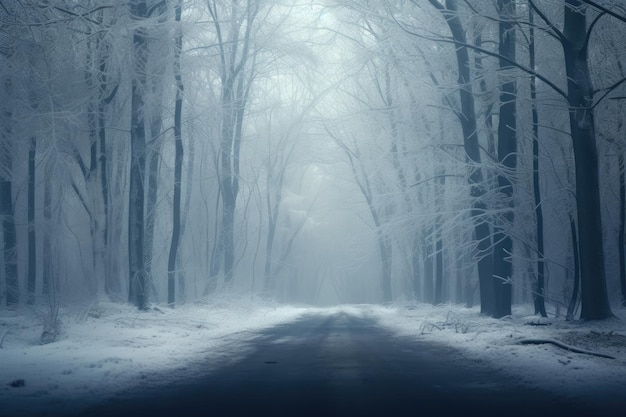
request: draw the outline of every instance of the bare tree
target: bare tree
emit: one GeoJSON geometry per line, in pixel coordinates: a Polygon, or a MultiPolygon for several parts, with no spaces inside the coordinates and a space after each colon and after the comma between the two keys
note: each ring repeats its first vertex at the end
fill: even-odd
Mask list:
{"type": "Polygon", "coordinates": [[[131,17],[134,21],[133,36],[133,71],[131,101],[131,126],[130,130],[131,146],[130,177],[129,217],[128,234],[129,264],[129,299],[142,311],[146,306],[146,288],[144,238],[144,202],[145,196],[144,187],[146,160],[145,116],[143,112],[145,104],[144,96],[147,84],[146,75],[147,50],[148,36],[144,22],[149,16],[148,3],[144,0],[134,0],[129,3],[131,17]]]}
{"type": "Polygon", "coordinates": [[[175,38],[174,61],[174,73],[176,84],[176,91],[174,119],[175,155],[173,213],[172,224],[172,235],[168,260],[168,304],[173,306],[176,300],[176,263],[181,231],[181,193],[183,154],[182,131],[182,113],[183,95],[184,87],[181,73],[180,64],[183,41],[183,34],[181,25],[182,5],[182,0],[179,0],[175,6],[174,12],[177,25],[175,38]]]}
{"type": "Polygon", "coordinates": [[[559,30],[545,14],[531,1],[531,6],[548,26],[551,32],[559,41],[563,47],[567,80],[567,92],[563,93],[569,105],[570,132],[574,149],[576,181],[576,196],[579,238],[579,250],[581,274],[582,319],[602,319],[612,316],[607,294],[602,231],[600,189],[594,110],[598,103],[598,99],[594,99],[594,91],[588,59],[589,40],[595,25],[587,26],[587,14],[588,6],[582,0],[565,0],[563,29],[559,30]]]}
{"type": "MultiPolygon", "coordinates": [[[[500,89],[500,108],[498,122],[498,158],[502,172],[497,176],[498,188],[504,200],[502,204],[504,211],[501,226],[496,226],[494,232],[494,302],[493,317],[500,318],[511,314],[512,292],[511,288],[513,240],[507,230],[513,227],[514,214],[513,199],[514,188],[513,183],[516,173],[517,157],[517,128],[516,114],[517,88],[515,78],[511,76],[502,82],[500,89]]],[[[509,62],[516,59],[515,15],[516,11],[515,2],[510,0],[498,0],[497,6],[500,19],[499,26],[499,53],[501,57],[499,64],[500,70],[504,74],[512,68],[509,62]]]]}
{"type": "Polygon", "coordinates": [[[449,28],[456,45],[455,50],[457,59],[458,81],[461,108],[459,117],[464,139],[464,147],[471,170],[468,180],[471,187],[472,205],[472,216],[474,223],[476,244],[477,243],[481,306],[481,314],[493,314],[494,310],[493,277],[493,260],[491,252],[492,240],[491,229],[485,217],[487,208],[482,198],[486,193],[483,174],[481,166],[481,156],[479,148],[474,95],[471,79],[470,62],[465,31],[458,13],[457,0],[446,0],[444,5],[436,0],[429,0],[432,5],[441,12],[449,28]]]}
{"type": "MultiPolygon", "coordinates": [[[[537,97],[537,79],[535,75],[531,73],[530,80],[530,91],[532,123],[533,173],[533,194],[535,209],[535,214],[537,250],[537,260],[536,285],[533,289],[533,299],[535,307],[535,314],[539,314],[543,317],[547,317],[544,294],[545,288],[545,277],[544,244],[544,230],[543,209],[539,177],[539,121],[537,97]]],[[[536,64],[536,49],[534,15],[532,7],[528,7],[529,23],[529,68],[535,68],[536,64]]]]}
{"type": "Polygon", "coordinates": [[[231,285],[235,258],[234,229],[235,211],[239,188],[240,160],[241,143],[247,104],[255,72],[255,53],[252,43],[252,38],[261,4],[258,0],[231,1],[229,9],[223,18],[222,11],[227,7],[219,1],[209,1],[207,5],[216,32],[219,61],[219,71],[221,86],[221,126],[219,152],[219,162],[220,192],[222,207],[219,235],[211,261],[210,276],[207,289],[215,288],[217,276],[223,263],[225,285],[231,285]]]}

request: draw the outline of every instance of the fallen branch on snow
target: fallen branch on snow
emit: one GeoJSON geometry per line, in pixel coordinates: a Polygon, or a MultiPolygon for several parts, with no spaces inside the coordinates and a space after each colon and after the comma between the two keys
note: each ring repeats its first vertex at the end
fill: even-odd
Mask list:
{"type": "Polygon", "coordinates": [[[600,357],[611,359],[615,359],[615,357],[605,354],[597,352],[587,350],[575,347],[553,339],[520,339],[517,343],[522,345],[535,344],[551,344],[563,349],[576,353],[585,354],[600,357]]]}

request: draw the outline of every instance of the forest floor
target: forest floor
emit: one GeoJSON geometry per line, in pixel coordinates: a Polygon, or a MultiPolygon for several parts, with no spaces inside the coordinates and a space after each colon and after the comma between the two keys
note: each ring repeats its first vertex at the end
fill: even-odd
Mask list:
{"type": "Polygon", "coordinates": [[[54,343],[42,345],[40,339],[44,315],[36,310],[0,311],[0,416],[55,415],[75,413],[139,387],[145,388],[165,386],[180,380],[192,380],[241,360],[250,353],[250,342],[265,329],[296,321],[309,314],[328,316],[339,313],[375,321],[378,327],[417,341],[442,344],[453,347],[458,360],[491,367],[525,385],[554,392],[563,397],[588,396],[608,402],[623,401],[626,390],[626,313],[623,309],[615,311],[618,318],[600,322],[567,322],[560,318],[540,319],[526,306],[515,307],[513,316],[498,320],[479,316],[477,308],[469,309],[455,305],[430,306],[421,304],[401,303],[388,306],[368,305],[352,305],[323,308],[287,306],[242,298],[231,297],[185,305],[174,309],[156,307],[146,312],[139,312],[131,306],[104,302],[78,308],[62,308],[60,314],[62,332],[54,343]],[[553,344],[519,344],[528,338],[537,341],[550,340],[613,357],[613,359],[569,351],[553,344]]]}

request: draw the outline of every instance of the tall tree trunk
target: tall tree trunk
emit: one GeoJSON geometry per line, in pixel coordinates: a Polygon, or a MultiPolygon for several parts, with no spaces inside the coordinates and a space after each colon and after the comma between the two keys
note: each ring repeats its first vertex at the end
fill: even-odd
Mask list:
{"type": "Polygon", "coordinates": [[[221,138],[219,160],[220,192],[222,200],[222,214],[218,241],[214,250],[211,262],[209,281],[206,292],[213,287],[220,269],[222,256],[224,264],[224,284],[228,286],[232,285],[234,262],[234,219],[239,187],[239,158],[245,109],[250,89],[253,79],[255,55],[250,53],[250,39],[254,26],[254,21],[259,10],[259,1],[246,1],[243,5],[238,2],[230,2],[230,19],[226,20],[218,17],[218,3],[207,1],[208,10],[213,20],[218,41],[220,64],[222,117],[221,138]],[[222,29],[225,21],[229,24],[228,40],[224,38],[222,29]],[[252,66],[248,63],[252,57],[252,66]]]}
{"type": "Polygon", "coordinates": [[[223,206],[221,228],[221,236],[220,240],[221,248],[221,252],[223,256],[224,274],[224,286],[231,286],[233,276],[234,258],[234,219],[236,204],[236,199],[232,189],[232,185],[225,185],[227,190],[225,198],[223,202],[223,206]]]}
{"type": "MultiPolygon", "coordinates": [[[[108,250],[109,200],[106,135],[106,109],[117,93],[120,84],[115,85],[109,92],[108,71],[108,61],[110,54],[110,46],[105,39],[105,33],[100,30],[88,36],[94,40],[88,42],[88,52],[85,70],[85,79],[89,90],[94,92],[94,97],[90,100],[87,115],[87,119],[89,130],[90,152],[90,163],[88,169],[83,172],[85,176],[85,185],[89,200],[91,215],[91,236],[94,274],[97,288],[103,288],[105,293],[110,296],[120,291],[114,283],[118,280],[112,278],[110,268],[111,255],[108,250]]],[[[100,9],[92,18],[101,25],[105,25],[104,21],[105,9],[100,9]]]]}
{"type": "MultiPolygon", "coordinates": [[[[536,234],[537,248],[537,268],[536,283],[533,289],[533,298],[535,310],[535,314],[539,314],[543,317],[547,317],[545,306],[544,288],[545,282],[544,244],[543,221],[543,208],[541,198],[541,194],[539,176],[539,144],[538,140],[539,130],[539,124],[537,102],[537,85],[535,75],[531,75],[530,82],[530,91],[532,111],[533,145],[533,190],[535,213],[536,234]]],[[[532,8],[528,6],[530,23],[529,44],[530,68],[535,68],[535,45],[534,22],[534,13],[532,8]]]]}
{"type": "Polygon", "coordinates": [[[487,207],[482,199],[485,194],[477,126],[474,97],[471,79],[470,62],[465,33],[462,23],[458,14],[457,0],[445,0],[445,7],[437,0],[429,0],[432,5],[441,11],[448,25],[454,40],[457,44],[455,48],[458,68],[458,81],[461,111],[460,122],[464,139],[464,147],[467,159],[471,169],[468,181],[471,187],[470,194],[473,200],[471,210],[471,214],[474,224],[474,238],[476,242],[480,290],[481,308],[481,314],[491,315],[494,310],[493,263],[491,250],[492,240],[490,227],[485,218],[487,207]]]}
{"type": "MultiPolygon", "coordinates": [[[[178,290],[177,299],[181,302],[185,302],[187,298],[185,269],[181,268],[183,257],[180,248],[177,252],[177,276],[178,290]]],[[[193,141],[187,141],[186,158],[186,180],[187,190],[191,190],[193,182],[194,162],[194,156],[193,141]]],[[[191,192],[187,192],[185,195],[185,201],[181,210],[181,221],[179,243],[179,249],[180,247],[180,241],[184,238],[188,222],[191,199],[191,192]]],[[[182,116],[181,118],[181,138],[182,136],[182,116]]],[[[182,106],[181,108],[181,117],[182,115],[182,106]]],[[[181,185],[181,192],[182,190],[182,183],[181,185]]],[[[209,246],[207,243],[207,249],[209,246]]]]}
{"type": "Polygon", "coordinates": [[[0,218],[2,222],[4,249],[3,247],[4,272],[6,287],[6,306],[17,306],[19,303],[19,281],[17,271],[17,236],[15,222],[12,186],[12,151],[9,142],[9,135],[3,129],[0,144],[0,164],[3,168],[0,172],[0,218]]]}
{"type": "MultiPolygon", "coordinates": [[[[106,244],[106,231],[102,228],[106,223],[102,198],[101,183],[98,178],[99,166],[99,136],[104,128],[99,125],[104,123],[99,111],[104,111],[104,90],[106,86],[101,84],[107,76],[100,72],[106,70],[105,59],[100,50],[103,44],[103,33],[93,34],[93,40],[89,37],[84,73],[85,82],[89,91],[93,93],[93,97],[90,96],[87,111],[87,120],[89,145],[89,164],[85,166],[78,150],[75,150],[75,157],[83,173],[86,196],[83,202],[90,218],[90,232],[92,256],[92,272],[89,277],[93,297],[99,288],[103,287],[106,292],[106,274],[105,270],[106,244]]],[[[97,18],[101,20],[101,15],[97,18]]]]}
{"type": "Polygon", "coordinates": [[[516,112],[517,89],[515,77],[506,75],[506,71],[513,69],[506,59],[515,60],[516,50],[516,41],[514,21],[515,11],[515,4],[513,0],[498,0],[497,6],[500,19],[499,28],[499,65],[500,71],[506,79],[500,86],[500,106],[498,128],[498,142],[497,146],[498,158],[502,171],[497,177],[499,191],[502,196],[504,212],[502,216],[502,222],[494,232],[494,306],[493,317],[498,318],[511,315],[512,291],[511,279],[512,275],[512,263],[511,258],[513,246],[511,234],[514,219],[513,186],[511,179],[515,174],[517,165],[516,112]]]}
{"type": "Polygon", "coordinates": [[[98,105],[98,137],[99,155],[98,160],[99,176],[102,210],[102,217],[100,227],[104,258],[103,257],[104,269],[104,285],[105,293],[109,296],[119,293],[119,279],[113,278],[111,268],[111,254],[109,250],[109,236],[110,232],[109,227],[110,222],[109,195],[109,180],[105,120],[106,108],[113,99],[119,86],[116,86],[108,97],[105,97],[105,91],[107,84],[105,73],[106,69],[106,57],[100,57],[100,97],[98,105]]]}
{"type": "Polygon", "coordinates": [[[272,270],[273,248],[276,225],[273,221],[268,224],[268,231],[266,239],[266,253],[264,265],[264,292],[269,295],[273,289],[274,285],[274,278],[272,275],[272,270]]]}
{"type": "Polygon", "coordinates": [[[423,298],[422,289],[422,275],[420,272],[420,265],[421,267],[420,258],[421,254],[418,235],[416,234],[412,238],[411,255],[411,263],[412,269],[411,274],[413,292],[413,296],[415,301],[419,301],[423,298]]]}
{"type": "MultiPolygon", "coordinates": [[[[434,295],[433,305],[438,305],[444,302],[443,296],[445,281],[444,283],[443,266],[443,230],[442,219],[438,216],[435,222],[434,234],[433,238],[435,239],[435,263],[436,269],[434,295]]],[[[435,181],[436,186],[434,188],[437,207],[443,210],[445,187],[445,169],[440,169],[437,173],[435,181]]]]}
{"type": "Polygon", "coordinates": [[[32,306],[35,302],[36,288],[36,267],[37,263],[36,250],[35,212],[35,183],[36,167],[35,163],[36,155],[36,140],[33,136],[30,140],[28,156],[28,183],[27,210],[28,232],[28,265],[27,298],[27,304],[32,306]]]}
{"type": "Polygon", "coordinates": [[[443,272],[443,245],[440,226],[438,224],[435,239],[436,239],[435,248],[435,264],[436,268],[435,283],[434,299],[433,304],[438,305],[443,302],[443,279],[444,281],[443,272]]]}
{"type": "MultiPolygon", "coordinates": [[[[157,206],[158,190],[158,177],[161,157],[160,149],[160,145],[155,142],[161,139],[155,139],[153,134],[150,134],[151,140],[151,145],[146,147],[147,158],[146,163],[147,170],[145,181],[146,186],[145,209],[144,251],[145,263],[146,292],[152,297],[156,296],[156,289],[152,269],[154,246],[154,238],[157,206]]],[[[151,123],[152,128],[156,123],[151,123]]]]}
{"type": "MultiPolygon", "coordinates": [[[[134,67],[131,90],[131,155],[130,180],[128,242],[129,254],[129,300],[141,310],[146,308],[145,285],[144,223],[144,176],[146,164],[145,125],[144,110],[144,96],[146,84],[147,34],[142,26],[133,29],[133,45],[134,67]]],[[[141,20],[147,17],[147,9],[145,0],[133,0],[130,4],[130,9],[133,19],[141,20]]]]}
{"type": "MultiPolygon", "coordinates": [[[[162,89],[160,85],[153,88],[151,98],[153,102],[149,109],[150,121],[149,146],[146,147],[147,158],[146,189],[146,199],[144,241],[145,262],[146,292],[153,297],[157,296],[156,288],[152,271],[152,267],[154,247],[155,221],[156,221],[160,163],[162,157],[161,153],[162,143],[162,118],[160,102],[162,97],[162,89]]],[[[160,79],[154,82],[160,84],[160,79]]]]}
{"type": "Polygon", "coordinates": [[[586,12],[588,6],[581,0],[566,0],[564,11],[563,43],[568,89],[567,93],[569,108],[570,129],[573,143],[575,160],[577,213],[578,219],[580,265],[581,269],[581,300],[582,304],[581,319],[585,320],[604,319],[612,316],[607,294],[603,244],[603,236],[601,215],[600,187],[595,126],[593,111],[593,90],[588,59],[588,45],[586,12]]]}
{"type": "Polygon", "coordinates": [[[386,302],[391,302],[393,298],[391,282],[392,274],[392,244],[388,236],[384,235],[383,231],[378,227],[379,232],[378,235],[378,239],[382,265],[382,279],[383,301],[386,302]]]}
{"type": "Polygon", "coordinates": [[[424,284],[423,301],[427,303],[434,303],[434,272],[433,249],[432,237],[433,231],[432,226],[427,229],[423,253],[423,278],[424,284]]]}
{"type": "Polygon", "coordinates": [[[234,218],[238,188],[238,179],[234,172],[233,160],[234,148],[234,132],[236,120],[236,108],[234,86],[235,79],[229,78],[223,80],[222,95],[223,112],[220,151],[220,186],[222,201],[222,216],[220,225],[219,240],[217,244],[218,261],[213,263],[217,266],[216,272],[217,274],[223,256],[224,276],[225,285],[229,285],[232,278],[232,270],[234,263],[234,218]]]}
{"type": "Polygon", "coordinates": [[[573,320],[579,296],[580,288],[580,265],[579,248],[578,235],[574,216],[570,215],[570,229],[572,245],[572,249],[574,268],[574,274],[573,278],[574,282],[572,294],[570,300],[566,314],[566,320],[573,320]]]}
{"type": "MultiPolygon", "coordinates": [[[[85,187],[86,193],[88,197],[84,203],[89,205],[90,228],[90,232],[92,255],[92,273],[90,277],[91,288],[93,292],[92,295],[96,295],[97,289],[101,286],[106,288],[105,259],[106,254],[105,231],[103,227],[106,222],[103,210],[102,195],[100,188],[101,184],[98,179],[99,160],[98,155],[99,151],[98,144],[98,133],[100,129],[98,126],[99,118],[96,114],[100,106],[96,104],[95,99],[90,99],[87,117],[89,130],[90,154],[89,165],[83,171],[85,187]]],[[[88,69],[85,77],[88,81],[90,87],[92,75],[88,72],[93,71],[88,69]]]]}
{"type": "Polygon", "coordinates": [[[99,152],[100,188],[103,212],[102,224],[101,226],[105,257],[104,262],[104,287],[105,293],[109,296],[119,292],[118,279],[112,277],[110,253],[109,250],[109,217],[110,213],[109,206],[109,177],[108,173],[106,137],[105,120],[105,108],[102,102],[98,108],[99,117],[98,118],[98,130],[99,152]]]}
{"type": "MultiPolygon", "coordinates": [[[[145,264],[146,294],[151,297],[158,298],[154,275],[152,270],[154,247],[155,226],[157,211],[157,202],[159,187],[159,179],[160,161],[162,157],[161,150],[163,143],[162,127],[163,71],[152,68],[146,79],[146,84],[150,98],[150,102],[146,104],[145,119],[150,131],[145,133],[149,139],[146,147],[147,169],[145,181],[146,187],[144,244],[145,264]]],[[[165,2],[153,4],[154,12],[158,17],[158,23],[166,23],[165,2]]],[[[148,42],[147,47],[150,51],[157,42],[153,39],[148,42]]]]}
{"type": "Polygon", "coordinates": [[[626,307],[626,257],[624,252],[626,243],[625,241],[626,227],[626,176],[624,162],[624,150],[619,149],[619,200],[619,235],[617,248],[619,252],[619,277],[620,287],[622,291],[622,306],[626,307]]]}
{"type": "Polygon", "coordinates": [[[173,306],[176,300],[176,262],[179,243],[181,223],[181,193],[182,171],[183,155],[182,132],[182,112],[183,92],[184,90],[180,68],[180,56],[182,49],[183,33],[180,25],[182,10],[182,0],[179,0],[175,7],[175,20],[177,24],[177,29],[175,43],[174,69],[176,85],[176,93],[174,119],[175,155],[174,196],[173,202],[172,235],[168,260],[168,304],[173,306]]]}
{"type": "Polygon", "coordinates": [[[282,196],[283,173],[279,174],[280,176],[276,189],[277,194],[273,204],[271,197],[271,191],[274,185],[273,174],[274,167],[270,160],[268,166],[267,183],[266,205],[268,212],[268,230],[266,240],[266,253],[264,265],[264,292],[269,295],[274,288],[274,278],[272,269],[274,253],[273,252],[275,235],[282,196]]]}
{"type": "Polygon", "coordinates": [[[42,280],[42,292],[44,295],[48,295],[53,284],[52,255],[51,241],[52,229],[52,184],[49,180],[44,183],[44,200],[43,215],[44,219],[43,238],[43,248],[42,259],[43,263],[42,280]]]}

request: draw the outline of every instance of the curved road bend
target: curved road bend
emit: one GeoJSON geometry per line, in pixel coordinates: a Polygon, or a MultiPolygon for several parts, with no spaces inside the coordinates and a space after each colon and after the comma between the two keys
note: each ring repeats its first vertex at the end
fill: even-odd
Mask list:
{"type": "Polygon", "coordinates": [[[154,389],[129,393],[124,398],[89,409],[81,416],[165,416],[169,417],[210,416],[321,416],[474,416],[602,416],[616,413],[597,404],[578,404],[545,392],[523,386],[481,364],[461,361],[449,347],[397,337],[376,325],[375,321],[341,313],[330,316],[308,316],[294,323],[282,325],[263,331],[258,338],[251,340],[252,352],[242,360],[196,380],[184,382],[158,390],[154,389]]]}

